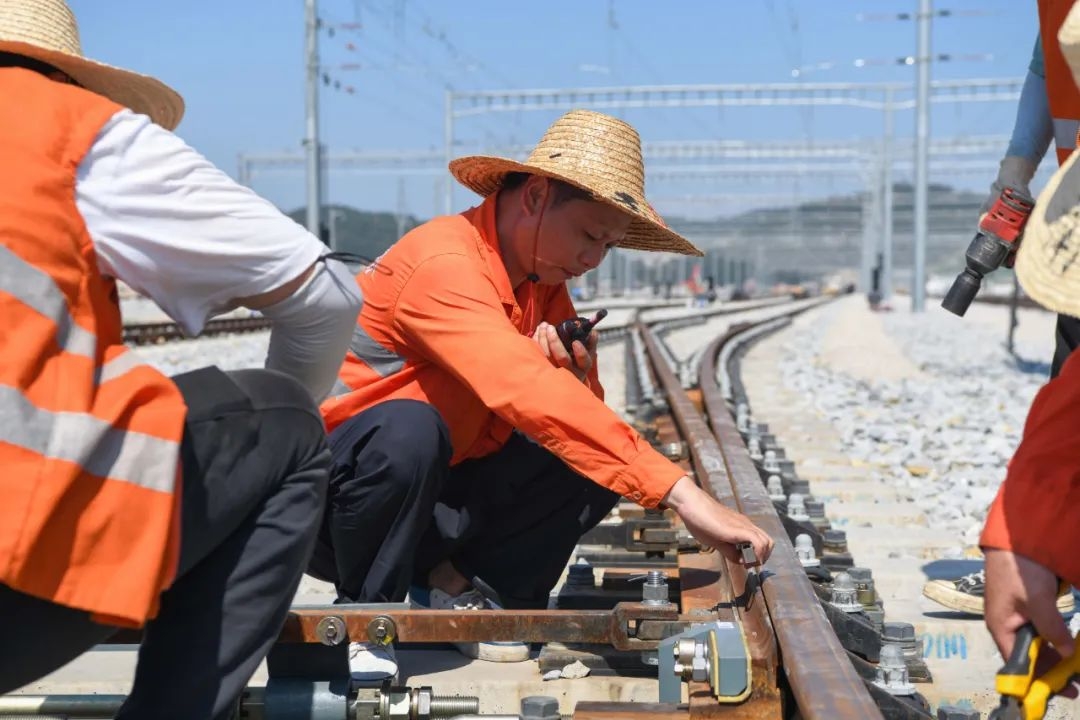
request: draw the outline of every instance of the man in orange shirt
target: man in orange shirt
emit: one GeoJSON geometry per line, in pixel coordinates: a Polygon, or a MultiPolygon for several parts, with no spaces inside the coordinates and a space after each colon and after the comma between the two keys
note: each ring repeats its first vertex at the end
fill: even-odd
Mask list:
{"type": "MultiPolygon", "coordinates": [[[[1029,412],[1021,443],[1010,463],[1006,479],[990,509],[980,542],[986,555],[986,624],[1004,657],[1010,655],[1017,630],[1027,621],[1065,657],[1074,653],[1074,642],[1055,603],[1061,581],[1080,587],[1080,456],[1077,429],[1080,425],[1080,356],[1073,352],[1064,363],[1060,374],[1040,390],[1029,412]]],[[[1080,222],[1080,167],[1074,152],[1039,196],[1016,261],[1016,274],[1028,295],[1051,310],[1074,317],[1080,317],[1080,236],[1075,232],[1080,222]]],[[[1057,40],[1074,79],[1080,87],[1080,8],[1074,7],[1061,26],[1057,40]]]]}
{"type": "MultiPolygon", "coordinates": [[[[772,540],[744,516],[717,503],[677,466],[664,458],[604,404],[596,366],[596,333],[567,353],[554,330],[558,322],[576,315],[564,282],[598,266],[612,246],[700,255],[693,245],[667,228],[645,199],[639,136],[627,123],[593,111],[572,111],[555,122],[525,163],[493,157],[462,157],[449,165],[456,179],[485,199],[481,205],[456,216],[437,218],[410,232],[358,277],[365,300],[336,387],[322,406],[334,459],[327,514],[310,572],[335,582],[341,601],[401,601],[408,594],[414,603],[437,608],[544,607],[580,535],[602,519],[621,495],[647,507],[670,506],[699,541],[737,559],[733,544],[748,540],[763,562],[771,551],[772,540]]],[[[525,644],[474,643],[461,648],[464,653],[487,660],[518,661],[529,657],[525,644]]],[[[352,646],[353,674],[395,668],[391,656],[371,664],[371,648],[352,646]]]]}

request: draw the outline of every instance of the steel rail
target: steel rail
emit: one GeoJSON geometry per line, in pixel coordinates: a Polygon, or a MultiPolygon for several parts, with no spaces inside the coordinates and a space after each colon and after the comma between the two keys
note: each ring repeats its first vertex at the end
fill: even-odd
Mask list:
{"type": "MultiPolygon", "coordinates": [[[[751,656],[752,686],[747,705],[754,706],[752,717],[779,717],[781,712],[777,673],[779,661],[772,625],[762,602],[755,600],[757,594],[754,587],[748,584],[747,572],[741,564],[721,558],[719,552],[701,556],[679,556],[680,574],[684,612],[689,612],[687,590],[694,585],[683,579],[683,564],[697,564],[708,558],[721,567],[731,585],[733,600],[731,610],[741,622],[751,656]]],[[[738,507],[721,450],[703,417],[664,358],[659,340],[652,329],[640,323],[638,329],[644,342],[659,384],[667,398],[673,421],[688,447],[698,483],[719,501],[735,511],[738,507]]],[[[691,717],[701,717],[705,708],[715,708],[715,703],[695,704],[693,691],[691,697],[691,717]]]]}
{"type": "Polygon", "coordinates": [[[717,378],[716,358],[724,346],[754,326],[741,326],[733,329],[713,341],[703,355],[699,375],[699,386],[714,436],[720,447],[727,478],[739,509],[774,539],[774,552],[762,570],[761,588],[780,650],[782,668],[804,720],[864,719],[883,716],[863,681],[856,672],[821,607],[817,594],[798,560],[783,524],[765,490],[759,473],[744,444],[722,394],[717,378]]]}

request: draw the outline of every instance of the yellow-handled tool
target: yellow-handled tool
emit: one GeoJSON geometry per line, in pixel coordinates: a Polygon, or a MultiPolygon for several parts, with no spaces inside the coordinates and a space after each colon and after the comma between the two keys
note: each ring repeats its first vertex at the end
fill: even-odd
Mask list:
{"type": "Polygon", "coordinates": [[[1033,624],[1027,623],[1018,630],[1014,646],[1009,658],[996,675],[996,688],[1001,697],[1000,705],[989,715],[989,720],[1042,720],[1045,715],[1050,697],[1064,689],[1074,675],[1080,673],[1080,652],[1062,659],[1046,672],[1039,676],[1035,676],[1036,663],[1043,640],[1036,634],[1033,624]]]}

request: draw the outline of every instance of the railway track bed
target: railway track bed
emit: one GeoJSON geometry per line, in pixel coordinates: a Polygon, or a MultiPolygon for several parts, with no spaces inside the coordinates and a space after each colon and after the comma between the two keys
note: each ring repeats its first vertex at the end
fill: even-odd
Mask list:
{"type": "MultiPolygon", "coordinates": [[[[670,513],[646,512],[628,502],[582,540],[548,611],[455,614],[412,611],[403,605],[357,606],[328,605],[332,597],[314,581],[303,584],[279,644],[252,682],[243,717],[352,717],[415,720],[473,714],[556,718],[549,704],[521,704],[526,696],[555,697],[556,713],[581,718],[681,719],[720,716],[735,718],[929,718],[933,705],[952,700],[969,704],[973,695],[941,691],[936,669],[924,654],[925,627],[906,624],[918,610],[894,601],[894,594],[915,592],[876,567],[872,576],[861,570],[864,549],[881,537],[861,537],[862,526],[875,527],[890,496],[868,490],[855,472],[814,473],[815,464],[800,457],[806,437],[818,435],[819,449],[839,462],[843,451],[829,445],[828,429],[781,412],[785,399],[766,399],[755,389],[771,370],[756,360],[735,374],[747,351],[825,300],[770,299],[702,309],[668,308],[613,314],[602,336],[603,367],[618,354],[624,374],[621,409],[658,448],[683,465],[720,500],[746,512],[773,535],[778,547],[759,578],[697,546],[670,513]],[[395,638],[401,670],[396,687],[349,687],[341,681],[345,639],[395,638]],[[501,665],[467,660],[445,645],[448,641],[531,640],[537,652],[531,662],[501,665]],[[712,342],[686,355],[664,339],[695,333],[712,342]],[[778,433],[769,412],[798,432],[778,433]],[[425,687],[432,687],[443,699],[435,705],[425,687]]],[[[0,711],[64,712],[63,702],[104,690],[100,680],[109,665],[117,681],[112,692],[123,692],[133,660],[132,645],[101,646],[66,672],[25,689],[20,707],[0,697],[0,711]]],[[[96,694],[98,711],[119,699],[96,694]]],[[[916,520],[898,511],[892,521],[916,520]]]]}

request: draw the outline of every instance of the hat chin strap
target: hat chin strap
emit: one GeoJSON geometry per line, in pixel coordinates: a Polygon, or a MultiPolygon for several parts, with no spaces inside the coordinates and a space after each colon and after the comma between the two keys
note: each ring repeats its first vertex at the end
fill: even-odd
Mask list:
{"type": "Polygon", "coordinates": [[[540,279],[537,270],[537,265],[539,260],[538,255],[538,249],[539,235],[546,206],[547,193],[545,192],[543,203],[538,219],[537,228],[534,234],[534,240],[532,252],[532,271],[526,275],[526,279],[534,284],[538,284],[540,279]]]}

